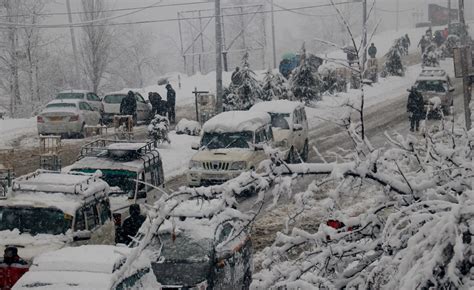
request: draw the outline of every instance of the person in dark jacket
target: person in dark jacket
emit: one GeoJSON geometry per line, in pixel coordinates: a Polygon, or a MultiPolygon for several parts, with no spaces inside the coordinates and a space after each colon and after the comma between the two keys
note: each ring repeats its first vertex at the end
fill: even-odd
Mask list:
{"type": "Polygon", "coordinates": [[[176,97],[176,93],[174,89],[172,88],[171,84],[167,84],[166,86],[167,92],[167,100],[168,114],[168,118],[171,124],[174,124],[175,122],[175,111],[176,97]]]}
{"type": "Polygon", "coordinates": [[[122,234],[123,236],[121,242],[128,245],[132,240],[132,237],[136,237],[135,236],[143,223],[146,219],[146,217],[140,213],[140,206],[137,204],[134,204],[130,205],[129,210],[130,216],[126,219],[124,221],[122,227],[122,234]]]}
{"type": "Polygon", "coordinates": [[[237,66],[233,72],[231,76],[231,82],[236,86],[240,86],[242,82],[242,80],[240,76],[240,68],[237,66]]]}
{"type": "Polygon", "coordinates": [[[409,113],[410,125],[410,132],[419,131],[419,123],[422,118],[423,118],[424,112],[424,106],[423,97],[421,93],[419,92],[415,86],[413,86],[409,91],[410,93],[408,97],[407,108],[407,112],[409,113]]]}
{"type": "Polygon", "coordinates": [[[152,110],[153,116],[156,114],[158,114],[159,108],[161,104],[162,97],[156,92],[149,92],[149,99],[152,106],[152,110]]]}
{"type": "Polygon", "coordinates": [[[137,104],[136,100],[135,95],[132,91],[129,91],[126,97],[123,98],[120,105],[120,114],[123,115],[131,115],[134,117],[134,121],[136,118],[136,114],[137,104]]]}
{"type": "Polygon", "coordinates": [[[371,58],[376,58],[377,50],[377,49],[374,44],[375,43],[371,43],[371,45],[368,50],[368,53],[371,58]]]}
{"type": "Polygon", "coordinates": [[[422,39],[421,37],[419,44],[418,42],[418,47],[422,48],[421,49],[421,52],[422,54],[426,52],[425,51],[426,48],[429,44],[429,42],[426,36],[422,36],[422,39]]]}

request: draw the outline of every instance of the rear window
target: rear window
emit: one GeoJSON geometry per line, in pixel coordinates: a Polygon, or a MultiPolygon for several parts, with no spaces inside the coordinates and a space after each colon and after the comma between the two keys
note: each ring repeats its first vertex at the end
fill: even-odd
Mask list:
{"type": "Polygon", "coordinates": [[[76,104],[72,103],[51,103],[53,104],[49,104],[45,107],[48,108],[76,108],[76,104]]]}
{"type": "Polygon", "coordinates": [[[104,97],[104,102],[107,103],[113,104],[117,104],[121,103],[122,99],[126,96],[122,94],[115,94],[113,95],[108,95],[104,97]]]}
{"type": "Polygon", "coordinates": [[[84,94],[82,93],[61,93],[57,95],[56,99],[82,99],[84,98],[84,94]]]}

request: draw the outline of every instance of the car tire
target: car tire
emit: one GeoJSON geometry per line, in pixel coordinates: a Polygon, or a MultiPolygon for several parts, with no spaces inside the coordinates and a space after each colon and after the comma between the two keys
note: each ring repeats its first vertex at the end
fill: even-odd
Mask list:
{"type": "Polygon", "coordinates": [[[305,140],[304,146],[300,156],[301,156],[301,159],[305,162],[309,161],[308,160],[309,154],[309,144],[308,140],[305,140]]]}

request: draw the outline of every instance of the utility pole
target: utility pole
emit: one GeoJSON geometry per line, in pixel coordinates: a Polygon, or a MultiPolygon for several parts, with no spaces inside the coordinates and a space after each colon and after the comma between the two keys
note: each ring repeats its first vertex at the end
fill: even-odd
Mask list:
{"type": "Polygon", "coordinates": [[[221,13],[220,0],[215,0],[215,29],[216,63],[216,109],[217,113],[223,112],[223,98],[222,75],[222,40],[221,17],[221,13]]]}
{"type": "Polygon", "coordinates": [[[451,0],[448,0],[448,32],[450,31],[451,27],[451,0]]]}
{"type": "Polygon", "coordinates": [[[396,0],[396,31],[400,30],[399,29],[399,0],[396,0]]]}
{"type": "Polygon", "coordinates": [[[363,51],[362,60],[362,72],[364,72],[367,59],[367,0],[363,0],[363,28],[362,35],[363,39],[362,44],[363,51]]]}
{"type": "MultiPolygon", "coordinates": [[[[463,89],[464,101],[465,119],[466,129],[468,132],[471,128],[471,113],[470,108],[471,94],[469,86],[470,86],[469,66],[473,64],[468,64],[468,59],[467,54],[472,52],[467,49],[463,49],[462,65],[463,77],[463,89]]],[[[461,44],[463,48],[468,47],[467,38],[467,29],[465,21],[464,8],[464,0],[459,0],[459,21],[462,27],[461,38],[461,44]]]]}
{"type": "MultiPolygon", "coordinates": [[[[77,49],[74,31],[72,25],[70,27],[70,29],[71,39],[73,52],[74,60],[75,72],[74,83],[75,85],[79,85],[81,83],[80,80],[79,68],[78,64],[77,49]]],[[[68,15],[68,19],[70,25],[71,23],[72,24],[72,17],[70,4],[70,0],[66,0],[66,4],[68,15]]]]}
{"type": "Polygon", "coordinates": [[[274,0],[271,0],[271,17],[272,35],[272,42],[273,60],[273,67],[276,68],[277,68],[276,49],[275,29],[274,12],[274,0]]]}

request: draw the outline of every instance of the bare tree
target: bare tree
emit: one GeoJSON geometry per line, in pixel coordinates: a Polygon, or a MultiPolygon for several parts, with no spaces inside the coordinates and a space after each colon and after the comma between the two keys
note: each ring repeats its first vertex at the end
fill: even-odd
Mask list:
{"type": "MultiPolygon", "coordinates": [[[[112,39],[112,31],[108,26],[104,25],[107,21],[101,21],[96,23],[91,23],[87,25],[83,26],[83,34],[81,46],[84,69],[87,78],[91,89],[97,92],[109,62],[112,39]]],[[[83,22],[98,20],[106,17],[106,13],[104,12],[106,8],[104,0],[82,0],[81,3],[83,11],[85,12],[81,17],[83,22]]]]}

